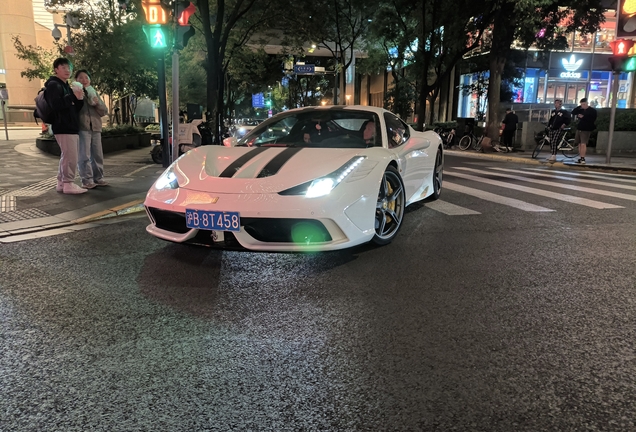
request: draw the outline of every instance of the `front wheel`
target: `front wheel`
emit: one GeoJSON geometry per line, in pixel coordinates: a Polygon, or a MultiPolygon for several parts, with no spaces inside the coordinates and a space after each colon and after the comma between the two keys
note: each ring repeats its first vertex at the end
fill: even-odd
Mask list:
{"type": "Polygon", "coordinates": [[[443,173],[443,157],[441,149],[438,149],[433,173],[433,192],[431,196],[431,200],[436,200],[440,197],[442,189],[443,173]]]}
{"type": "Polygon", "coordinates": [[[573,158],[579,155],[579,148],[578,144],[574,144],[574,139],[569,139],[571,140],[568,140],[566,145],[561,148],[562,155],[568,158],[573,158]]]}
{"type": "Polygon", "coordinates": [[[404,186],[401,178],[397,170],[392,166],[388,166],[385,171],[380,184],[375,214],[375,235],[372,241],[376,244],[381,245],[385,245],[391,242],[397,234],[401,226],[404,214],[406,201],[404,186]]]}
{"type": "Polygon", "coordinates": [[[541,140],[540,140],[536,147],[535,148],[532,154],[532,158],[536,159],[544,148],[544,147],[549,148],[549,144],[545,138],[541,140]]]}
{"type": "Polygon", "coordinates": [[[460,150],[466,150],[470,147],[471,143],[471,138],[468,134],[460,139],[458,146],[460,150]]]}

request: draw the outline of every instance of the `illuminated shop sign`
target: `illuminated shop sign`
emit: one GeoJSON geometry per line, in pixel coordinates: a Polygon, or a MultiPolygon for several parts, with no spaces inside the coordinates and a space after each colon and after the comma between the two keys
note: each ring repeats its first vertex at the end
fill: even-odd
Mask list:
{"type": "Polygon", "coordinates": [[[580,79],[582,75],[580,72],[576,72],[581,66],[583,63],[583,59],[577,60],[573,53],[568,60],[568,58],[562,58],[561,62],[566,72],[561,72],[560,75],[561,78],[569,78],[580,79]]]}

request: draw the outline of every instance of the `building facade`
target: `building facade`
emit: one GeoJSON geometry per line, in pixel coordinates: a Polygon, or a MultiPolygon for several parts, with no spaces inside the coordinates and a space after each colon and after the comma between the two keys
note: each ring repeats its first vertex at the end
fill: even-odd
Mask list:
{"type": "MultiPolygon", "coordinates": [[[[11,122],[33,122],[34,99],[43,84],[38,80],[29,80],[20,75],[30,64],[17,58],[13,39],[17,36],[25,46],[31,45],[49,49],[54,48],[54,40],[51,33],[54,28],[54,23],[61,23],[60,17],[47,11],[44,6],[44,0],[0,0],[0,88],[6,88],[8,94],[7,109],[7,120],[11,122]]],[[[0,110],[0,119],[3,114],[0,110]]]]}

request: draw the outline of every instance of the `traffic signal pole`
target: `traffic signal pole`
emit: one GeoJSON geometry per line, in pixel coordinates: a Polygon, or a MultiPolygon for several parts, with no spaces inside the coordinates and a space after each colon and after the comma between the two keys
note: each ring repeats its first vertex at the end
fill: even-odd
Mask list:
{"type": "Polygon", "coordinates": [[[174,1],[173,4],[174,9],[173,18],[173,44],[172,48],[173,52],[172,57],[172,123],[173,127],[172,148],[172,161],[174,162],[179,156],[179,51],[177,46],[178,42],[177,27],[178,29],[178,1],[174,1]]]}
{"type": "Polygon", "coordinates": [[[165,169],[170,165],[169,128],[168,124],[167,105],[166,85],[165,62],[165,54],[162,49],[158,62],[158,87],[160,111],[161,144],[162,146],[162,164],[165,169]]]}
{"type": "Polygon", "coordinates": [[[606,163],[609,164],[611,163],[611,153],[614,130],[617,101],[619,85],[620,71],[614,70],[612,74],[612,93],[611,97],[612,99],[611,105],[610,118],[608,138],[608,143],[606,153],[606,163]]]}

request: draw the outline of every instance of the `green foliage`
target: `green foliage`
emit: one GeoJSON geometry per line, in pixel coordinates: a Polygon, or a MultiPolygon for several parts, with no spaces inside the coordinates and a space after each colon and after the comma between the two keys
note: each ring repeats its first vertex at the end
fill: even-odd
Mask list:
{"type": "MultiPolygon", "coordinates": [[[[616,113],[614,128],[615,131],[636,131],[636,109],[618,109],[616,113]]],[[[597,109],[597,119],[596,124],[599,131],[609,131],[610,115],[610,108],[603,108],[601,109],[597,109]]]]}
{"type": "Polygon", "coordinates": [[[459,126],[458,125],[457,121],[451,121],[447,122],[436,122],[433,124],[433,128],[435,128],[439,127],[443,129],[455,129],[459,126]]]}
{"type": "Polygon", "coordinates": [[[21,41],[18,35],[12,38],[16,52],[16,57],[27,62],[33,66],[29,67],[21,72],[21,76],[32,80],[37,79],[46,80],[53,74],[53,70],[52,66],[55,59],[63,54],[58,45],[58,50],[46,50],[39,46],[35,47],[31,45],[25,46],[21,41]]]}
{"type": "Polygon", "coordinates": [[[117,136],[126,135],[146,133],[143,128],[130,125],[117,125],[115,126],[105,126],[102,131],[102,136],[117,136]]]}

